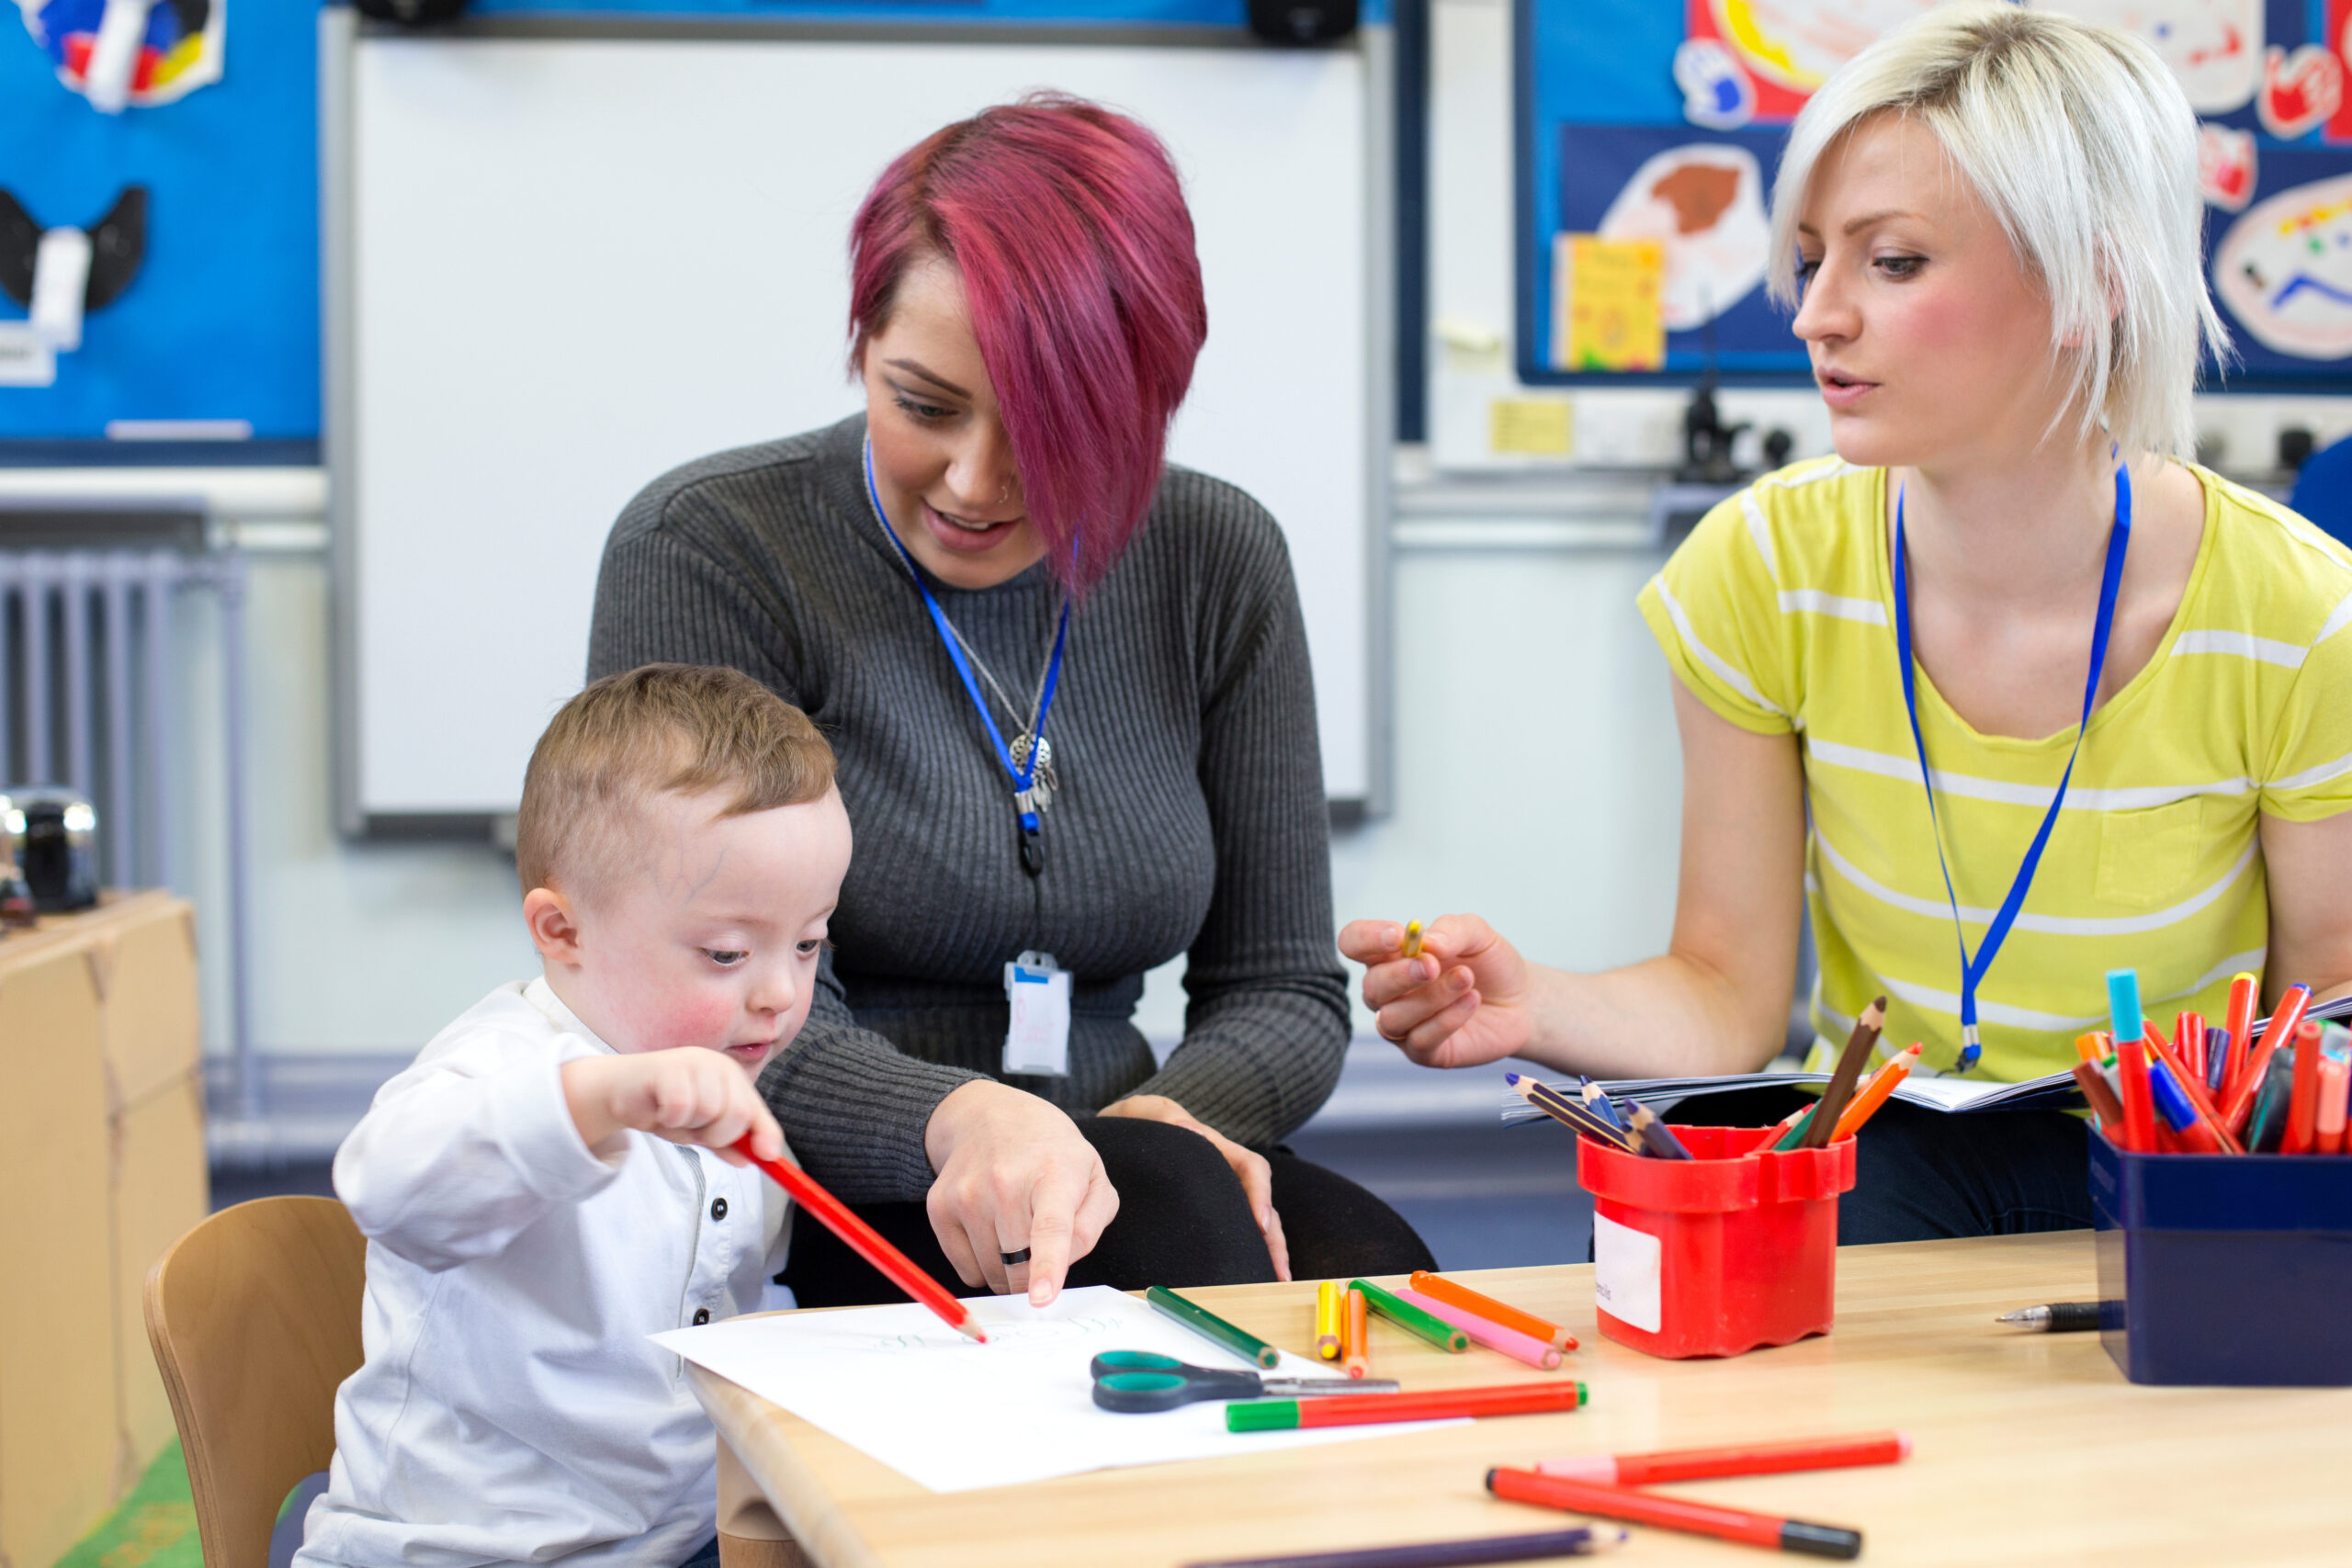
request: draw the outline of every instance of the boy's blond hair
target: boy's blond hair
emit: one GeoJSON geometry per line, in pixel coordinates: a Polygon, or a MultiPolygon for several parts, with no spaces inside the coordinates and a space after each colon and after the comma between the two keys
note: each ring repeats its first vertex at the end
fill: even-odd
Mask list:
{"type": "Polygon", "coordinates": [[[578,896],[593,895],[623,857],[632,835],[630,818],[655,794],[733,790],[721,816],[741,815],[822,799],[833,784],[835,763],[831,748],[807,716],[748,676],[731,669],[678,664],[650,664],[591,682],[559,711],[536,746],[527,768],[516,826],[516,867],[525,892],[546,886],[578,896]]]}

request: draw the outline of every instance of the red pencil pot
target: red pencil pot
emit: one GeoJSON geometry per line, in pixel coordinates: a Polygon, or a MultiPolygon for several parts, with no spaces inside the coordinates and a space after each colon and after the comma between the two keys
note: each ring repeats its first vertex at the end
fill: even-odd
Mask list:
{"type": "Polygon", "coordinates": [[[1696,1157],[1689,1161],[1637,1156],[1586,1138],[1578,1139],[1578,1180],[1595,1199],[1596,1309],[1601,1334],[1650,1355],[1673,1359],[1727,1356],[1828,1332],[1833,1323],[1838,1195],[1855,1185],[1855,1145],[1849,1136],[1824,1149],[1775,1153],[1762,1147],[1774,1129],[1677,1126],[1674,1133],[1696,1157]]]}

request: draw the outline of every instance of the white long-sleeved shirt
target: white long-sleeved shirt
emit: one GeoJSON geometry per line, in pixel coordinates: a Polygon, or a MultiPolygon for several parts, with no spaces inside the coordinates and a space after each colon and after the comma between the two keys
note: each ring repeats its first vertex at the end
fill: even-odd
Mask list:
{"type": "Polygon", "coordinates": [[[761,1173],[642,1133],[626,1132],[592,1150],[569,1114],[559,1075],[562,1063],[611,1051],[538,980],[501,987],[435,1037],[413,1066],[385,1085],[334,1160],[335,1189],[368,1237],[363,1365],[338,1391],[331,1484],[307,1513],[300,1568],[458,1568],[501,1562],[679,1564],[713,1534],[716,1521],[716,1437],[675,1357],[649,1343],[648,1335],[758,1308],[764,1282],[781,1266],[787,1201],[761,1173]]]}

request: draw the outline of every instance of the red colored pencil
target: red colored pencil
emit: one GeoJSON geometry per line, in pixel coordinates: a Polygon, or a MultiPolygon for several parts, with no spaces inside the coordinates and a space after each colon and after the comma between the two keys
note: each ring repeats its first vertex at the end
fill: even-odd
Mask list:
{"type": "Polygon", "coordinates": [[[2117,1041],[2119,1094],[2124,1112],[2124,1146],[2134,1153],[2150,1154],[2159,1151],[2151,1089],[2148,1082],[2148,1055],[2144,1037],[2117,1041]]]}
{"type": "Polygon", "coordinates": [[[1552,1381],[1462,1389],[1235,1403],[1227,1407],[1228,1431],[1272,1430],[1573,1411],[1588,1401],[1588,1387],[1580,1382],[1552,1381]]]}
{"type": "Polygon", "coordinates": [[[1637,1486],[1693,1480],[1891,1463],[1905,1459],[1912,1450],[1909,1438],[1900,1432],[1883,1431],[1849,1436],[1630,1454],[1586,1456],[1540,1461],[1535,1468],[1540,1474],[1618,1485],[1637,1486]]]}
{"type": "Polygon", "coordinates": [[[901,1252],[805,1172],[792,1165],[754,1156],[748,1134],[735,1144],[734,1148],[786,1190],[804,1209],[816,1217],[875,1269],[961,1334],[984,1344],[988,1339],[963,1303],[948,1293],[901,1252]]]}
{"type": "Polygon", "coordinates": [[[1409,1278],[1409,1289],[1494,1323],[1548,1343],[1563,1351],[1577,1349],[1578,1342],[1567,1329],[1426,1270],[1415,1270],[1409,1278]]]}
{"type": "Polygon", "coordinates": [[[2311,987],[2299,983],[2290,987],[2262,1033],[2259,1043],[2250,1043],[2239,1078],[2233,1083],[2229,1098],[2222,1107],[2222,1120],[2233,1135],[2243,1135],[2247,1116],[2264,1080],[2270,1059],[2279,1046],[2292,1042],[2311,1000],[2311,987]]]}
{"type": "Polygon", "coordinates": [[[2240,973],[2231,982],[2225,1024],[2230,1035],[2229,1055],[2222,1082],[2223,1100],[2233,1094],[2243,1073],[2252,1043],[2251,1029],[2258,1004],[2258,977],[2249,973],[2240,973]]]}
{"type": "Polygon", "coordinates": [[[1487,1472],[1487,1487],[1498,1497],[1569,1511],[1682,1530],[1758,1546],[1847,1560],[1860,1555],[1861,1532],[1844,1528],[1781,1517],[1616,1486],[1499,1467],[1487,1472]]]}
{"type": "Polygon", "coordinates": [[[2176,1051],[2165,1043],[2153,1023],[2147,1027],[2146,1042],[2151,1052],[2167,1066],[2199,1119],[2193,1132],[2203,1135],[2184,1138],[2186,1143],[2197,1152],[2212,1152],[2216,1147],[2235,1155],[2245,1152],[2222,1122],[2218,1112],[2206,1093],[2203,1079],[2188,1070],[2176,1051]]]}

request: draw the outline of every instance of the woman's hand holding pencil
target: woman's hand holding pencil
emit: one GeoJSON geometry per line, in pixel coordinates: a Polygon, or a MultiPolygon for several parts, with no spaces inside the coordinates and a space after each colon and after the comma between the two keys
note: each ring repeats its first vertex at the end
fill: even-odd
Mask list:
{"type": "Polygon", "coordinates": [[[1366,966],[1363,993],[1376,1011],[1376,1031],[1419,1065],[1444,1067],[1476,1066],[1519,1053],[1531,1039],[1528,1009],[1531,969],[1513,946],[1476,915],[1447,915],[1418,931],[1418,951],[1408,951],[1408,926],[1392,921],[1351,921],[1339,935],[1341,954],[1366,966]]]}

